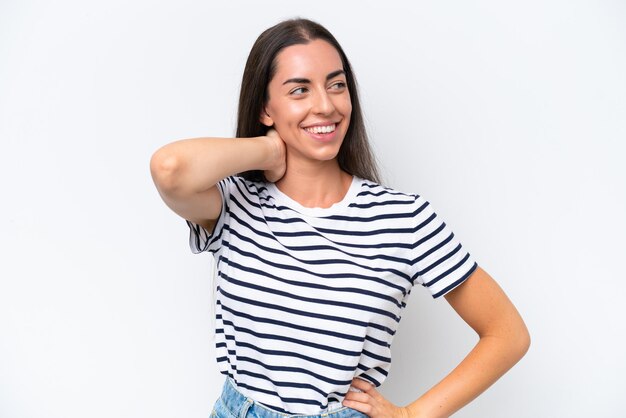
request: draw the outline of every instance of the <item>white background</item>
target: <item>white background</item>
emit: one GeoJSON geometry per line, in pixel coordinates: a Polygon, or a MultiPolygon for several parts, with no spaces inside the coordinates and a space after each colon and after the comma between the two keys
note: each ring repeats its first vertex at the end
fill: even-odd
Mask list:
{"type": "MultiPolygon", "coordinates": [[[[159,146],[178,139],[203,136],[233,136],[239,83],[248,52],[259,32],[285,18],[301,16],[317,20],[334,33],[352,61],[359,82],[368,128],[388,186],[426,196],[483,268],[498,281],[521,312],[532,334],[532,348],[517,366],[478,399],[458,413],[457,417],[616,417],[625,415],[626,325],[624,257],[626,229],[626,5],[623,1],[589,0],[504,2],[484,0],[395,2],[277,1],[222,2],[194,1],[64,1],[0,0],[0,416],[4,418],[207,417],[224,381],[217,370],[211,338],[211,255],[191,255],[185,222],[163,205],[149,175],[149,158],[159,146]]],[[[449,372],[473,346],[477,338],[443,299],[434,301],[421,286],[412,295],[393,345],[393,366],[381,391],[396,404],[408,404],[449,372]]]]}

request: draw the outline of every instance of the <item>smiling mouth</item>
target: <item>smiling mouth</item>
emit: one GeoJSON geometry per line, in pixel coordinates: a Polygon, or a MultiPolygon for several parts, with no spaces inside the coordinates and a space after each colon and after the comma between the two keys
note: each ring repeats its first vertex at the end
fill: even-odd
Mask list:
{"type": "Polygon", "coordinates": [[[306,131],[313,134],[324,134],[331,133],[335,131],[337,125],[335,124],[328,124],[330,125],[318,126],[308,127],[302,128],[306,131]]]}

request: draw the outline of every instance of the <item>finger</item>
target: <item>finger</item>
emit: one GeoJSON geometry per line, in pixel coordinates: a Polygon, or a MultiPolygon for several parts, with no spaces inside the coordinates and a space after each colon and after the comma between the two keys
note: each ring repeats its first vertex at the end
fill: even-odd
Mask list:
{"type": "Polygon", "coordinates": [[[372,406],[370,404],[362,402],[350,400],[345,400],[341,403],[345,406],[354,409],[367,415],[370,415],[372,410],[372,406]]]}
{"type": "Polygon", "coordinates": [[[358,378],[354,378],[352,382],[352,386],[356,388],[366,392],[374,388],[374,385],[362,379],[358,378]]]}
{"type": "Polygon", "coordinates": [[[368,394],[369,396],[377,401],[379,401],[384,398],[377,390],[375,385],[369,382],[367,382],[362,379],[355,378],[352,386],[357,388],[368,394]]]}
{"type": "Polygon", "coordinates": [[[367,393],[361,392],[348,392],[344,398],[345,399],[351,401],[353,401],[365,403],[369,403],[369,402],[371,398],[367,393]]]}

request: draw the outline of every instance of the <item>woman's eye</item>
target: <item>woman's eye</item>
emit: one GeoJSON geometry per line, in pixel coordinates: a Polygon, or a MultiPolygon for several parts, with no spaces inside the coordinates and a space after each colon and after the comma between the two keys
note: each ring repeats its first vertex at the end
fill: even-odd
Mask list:
{"type": "Polygon", "coordinates": [[[331,86],[332,88],[337,90],[342,89],[346,87],[346,83],[344,82],[337,82],[331,86]]]}
{"type": "Polygon", "coordinates": [[[304,87],[300,87],[291,91],[291,94],[298,95],[303,94],[308,90],[304,87]]]}

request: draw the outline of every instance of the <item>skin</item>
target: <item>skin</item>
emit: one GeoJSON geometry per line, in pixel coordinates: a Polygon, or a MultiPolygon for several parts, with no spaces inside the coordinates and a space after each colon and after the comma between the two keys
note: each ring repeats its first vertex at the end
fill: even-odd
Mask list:
{"type": "Polygon", "coordinates": [[[306,207],[328,207],[342,199],[349,187],[352,176],[340,169],[336,157],[349,126],[352,107],[340,56],[330,44],[321,40],[314,40],[307,44],[290,46],[279,53],[277,57],[277,71],[268,86],[269,99],[260,118],[263,124],[273,127],[286,146],[286,170],[284,176],[276,181],[276,187],[306,207]],[[332,140],[328,142],[315,141],[303,128],[314,125],[336,123],[335,133],[332,140]]]}
{"type": "MultiPolygon", "coordinates": [[[[266,136],[255,138],[196,138],[176,141],[157,150],[151,159],[150,168],[157,189],[166,204],[180,216],[211,230],[221,210],[221,196],[215,185],[219,180],[236,173],[254,169],[263,170],[268,180],[274,181],[281,191],[306,207],[327,207],[343,199],[353,177],[340,169],[336,157],[350,122],[351,108],[350,96],[345,84],[345,75],[336,72],[343,67],[337,51],[325,41],[316,40],[307,44],[287,47],[277,57],[277,73],[268,85],[269,99],[259,118],[264,125],[272,127],[266,136]],[[336,135],[327,142],[316,141],[302,128],[319,123],[336,123],[336,135]]],[[[409,405],[397,406],[381,395],[373,385],[357,377],[351,385],[363,392],[348,391],[342,404],[374,418],[395,418],[448,417],[482,393],[523,357],[530,345],[529,333],[519,314],[500,286],[479,266],[464,283],[445,295],[445,300],[478,335],[479,341],[459,365],[437,384],[409,405]]]]}
{"type": "Polygon", "coordinates": [[[479,341],[462,362],[443,379],[411,404],[403,407],[396,406],[383,397],[371,383],[355,378],[352,385],[365,393],[348,392],[343,404],[360,411],[374,418],[411,418],[426,417],[431,418],[448,417],[470,402],[494,383],[524,356],[530,346],[530,335],[519,313],[500,287],[482,268],[478,267],[472,275],[462,284],[444,296],[447,301],[461,317],[479,336],[479,341]]]}

